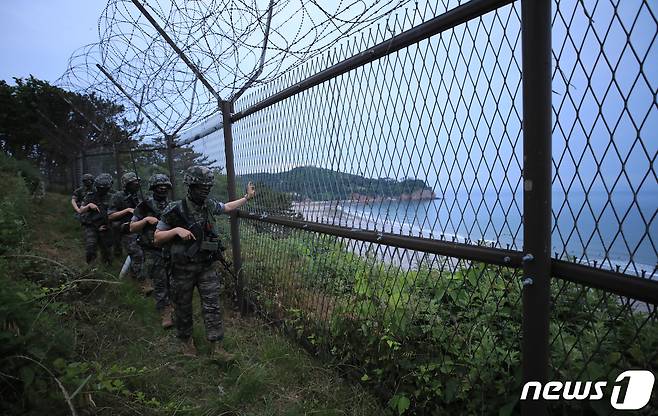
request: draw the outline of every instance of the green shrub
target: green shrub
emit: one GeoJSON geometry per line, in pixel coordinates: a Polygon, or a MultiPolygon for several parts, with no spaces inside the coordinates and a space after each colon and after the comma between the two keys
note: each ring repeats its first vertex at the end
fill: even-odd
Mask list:
{"type": "Polygon", "coordinates": [[[51,373],[46,369],[51,367],[54,360],[71,356],[72,335],[54,319],[59,314],[64,312],[63,305],[48,298],[46,289],[26,280],[15,280],[12,276],[21,270],[9,265],[7,260],[0,259],[0,358],[0,370],[3,381],[0,385],[0,414],[19,414],[27,411],[35,414],[55,410],[65,412],[66,405],[51,373]]]}
{"type": "Polygon", "coordinates": [[[3,191],[0,195],[0,255],[8,251],[8,250],[20,247],[25,243],[28,232],[26,215],[29,210],[30,199],[27,187],[23,178],[17,175],[10,175],[0,172],[0,180],[3,185],[3,191]]]}
{"type": "Polygon", "coordinates": [[[37,192],[42,182],[42,176],[37,167],[28,161],[18,160],[3,153],[0,156],[0,175],[12,176],[14,177],[18,176],[24,179],[29,194],[33,194],[37,192]]]}
{"type": "MultiPolygon", "coordinates": [[[[407,270],[384,262],[371,255],[359,256],[331,237],[297,233],[286,239],[275,239],[253,231],[247,224],[241,234],[249,293],[256,295],[254,299],[267,315],[274,309],[304,344],[320,352],[328,351],[335,362],[374,388],[397,414],[509,414],[517,411],[521,384],[522,290],[519,270],[466,262],[435,264],[431,270],[421,265],[407,270]],[[322,299],[319,309],[309,298],[322,299]]],[[[616,370],[638,368],[651,369],[658,343],[658,325],[654,317],[623,304],[618,298],[600,291],[558,281],[552,284],[551,347],[552,377],[558,380],[614,380],[616,370]]],[[[596,402],[557,402],[555,410],[564,413],[605,414],[609,411],[596,402]]]]}

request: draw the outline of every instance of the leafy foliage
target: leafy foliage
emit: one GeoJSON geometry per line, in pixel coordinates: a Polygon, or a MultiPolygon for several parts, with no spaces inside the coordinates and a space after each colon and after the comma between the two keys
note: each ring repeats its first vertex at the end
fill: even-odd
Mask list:
{"type": "Polygon", "coordinates": [[[18,160],[30,160],[52,182],[66,183],[71,177],[70,168],[81,151],[102,147],[110,147],[116,143],[135,145],[130,135],[135,125],[123,117],[123,107],[94,94],[84,95],[66,91],[51,85],[47,82],[32,77],[25,79],[15,78],[15,86],[0,80],[0,147],[7,154],[18,160]]]}
{"type": "MultiPolygon", "coordinates": [[[[520,352],[521,336],[521,289],[519,272],[510,269],[441,258],[431,269],[422,264],[401,268],[368,253],[356,254],[337,238],[298,233],[283,240],[253,232],[249,224],[242,233],[243,253],[250,261],[244,265],[250,295],[256,306],[267,316],[285,324],[306,346],[332,359],[355,377],[379,392],[394,412],[400,414],[509,414],[517,410],[521,384],[520,352]],[[259,257],[263,252],[272,253],[275,260],[259,257]]],[[[607,380],[618,375],[610,369],[650,368],[658,343],[658,325],[655,318],[626,306],[616,297],[577,285],[556,283],[552,285],[553,299],[551,326],[553,377],[558,380],[607,380]]],[[[597,403],[563,401],[556,404],[557,410],[568,413],[585,410],[585,414],[605,414],[610,410],[597,403]]]]}
{"type": "MultiPolygon", "coordinates": [[[[21,247],[25,243],[28,232],[26,213],[31,200],[30,194],[27,183],[24,177],[17,174],[17,170],[9,174],[10,169],[20,167],[15,164],[6,163],[6,157],[0,154],[0,180],[3,184],[3,191],[0,195],[0,255],[11,249],[16,249],[21,247]]],[[[25,175],[30,179],[36,178],[29,173],[25,175]]]]}

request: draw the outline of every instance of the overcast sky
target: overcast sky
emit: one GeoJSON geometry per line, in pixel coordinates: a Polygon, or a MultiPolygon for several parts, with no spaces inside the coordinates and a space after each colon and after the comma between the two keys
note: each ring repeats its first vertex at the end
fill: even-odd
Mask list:
{"type": "Polygon", "coordinates": [[[26,77],[30,75],[53,82],[63,74],[67,67],[68,59],[77,48],[98,40],[97,22],[101,12],[106,4],[106,0],[1,0],[0,5],[0,78],[13,84],[12,77],[26,77]]]}

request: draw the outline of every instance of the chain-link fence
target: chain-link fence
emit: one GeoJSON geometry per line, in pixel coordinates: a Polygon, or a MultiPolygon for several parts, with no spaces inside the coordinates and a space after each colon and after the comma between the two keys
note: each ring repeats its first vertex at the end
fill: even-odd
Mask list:
{"type": "MultiPolygon", "coordinates": [[[[255,182],[259,196],[220,226],[229,237],[240,307],[252,309],[378,392],[397,412],[479,414],[542,413],[549,409],[564,414],[609,414],[624,403],[630,383],[616,379],[625,369],[656,371],[658,345],[656,216],[658,212],[658,176],[655,169],[658,122],[658,25],[656,3],[646,0],[585,2],[581,0],[475,0],[443,4],[436,9],[404,11],[332,50],[296,66],[234,102],[218,101],[222,116],[182,140],[175,135],[191,118],[193,105],[183,122],[168,130],[144,112],[162,135],[167,148],[130,158],[142,176],[164,169],[174,178],[176,197],[184,196],[179,173],[196,162],[220,169],[213,195],[223,200],[237,199],[248,181],[255,182]],[[525,382],[565,381],[564,390],[529,390],[545,400],[520,400],[525,382]],[[599,398],[593,382],[607,382],[599,398]]],[[[93,165],[120,174],[122,163],[115,152],[93,165]]],[[[658,404],[655,392],[641,412],[651,414],[658,404]]],[[[194,65],[185,57],[185,64],[212,90],[194,65]]],[[[104,68],[98,67],[115,86],[128,95],[104,68]]]]}
{"type": "MultiPolygon", "coordinates": [[[[409,407],[419,414],[446,411],[466,415],[541,411],[545,402],[519,399],[524,381],[607,381],[603,400],[563,400],[575,391],[558,392],[553,411],[609,414],[625,399],[609,400],[619,373],[633,368],[656,372],[658,344],[655,221],[658,205],[656,154],[658,35],[655,4],[648,1],[560,1],[556,3],[471,0],[419,25],[405,13],[249,94],[225,110],[227,154],[220,138],[194,144],[225,167],[235,167],[226,180],[236,186],[231,199],[249,179],[257,184],[260,196],[232,218],[233,255],[241,266],[245,303],[319,353],[378,391],[398,410],[409,407]]],[[[650,414],[657,404],[655,392],[644,412],[650,414]]]]}

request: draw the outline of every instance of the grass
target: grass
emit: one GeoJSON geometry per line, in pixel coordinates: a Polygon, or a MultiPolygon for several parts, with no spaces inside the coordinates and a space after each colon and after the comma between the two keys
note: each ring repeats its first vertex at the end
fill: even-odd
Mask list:
{"type": "Polygon", "coordinates": [[[31,237],[34,272],[47,274],[60,267],[75,270],[78,277],[112,281],[108,283],[88,282],[79,284],[75,292],[61,295],[57,300],[63,304],[58,321],[71,335],[70,356],[61,377],[65,381],[68,374],[82,369],[70,388],[81,387],[73,402],[80,413],[109,414],[278,415],[370,415],[384,413],[378,401],[361,387],[347,382],[333,369],[325,366],[271,327],[254,317],[240,317],[225,303],[226,349],[236,355],[236,361],[230,364],[212,361],[209,357],[210,346],[204,337],[198,297],[195,298],[195,326],[194,337],[200,353],[196,359],[179,355],[179,344],[173,332],[161,330],[153,299],[141,297],[132,281],[118,281],[119,260],[112,267],[91,271],[85,266],[81,230],[71,214],[67,196],[50,194],[36,206],[31,237]]]}

